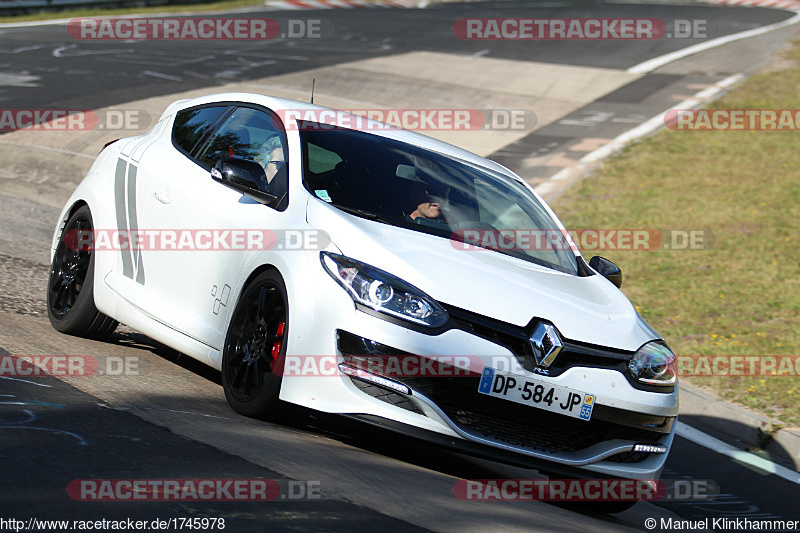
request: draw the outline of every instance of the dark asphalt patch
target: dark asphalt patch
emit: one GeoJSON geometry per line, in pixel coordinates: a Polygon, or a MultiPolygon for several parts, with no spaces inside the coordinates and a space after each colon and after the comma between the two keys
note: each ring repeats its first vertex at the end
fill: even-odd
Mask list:
{"type": "MultiPolygon", "coordinates": [[[[75,501],[68,496],[66,489],[71,481],[83,479],[264,479],[286,483],[288,478],[211,447],[171,433],[168,429],[148,423],[129,413],[101,407],[97,399],[51,377],[16,378],[1,377],[0,385],[0,514],[3,518],[57,520],[146,520],[178,518],[225,518],[225,531],[321,531],[342,530],[372,532],[379,528],[388,531],[425,531],[410,524],[344,501],[329,499],[298,501],[288,500],[262,501],[119,501],[115,502],[75,501]]],[[[318,480],[323,491],[327,485],[335,493],[336,481],[320,471],[318,480]]],[[[1,348],[0,355],[8,355],[1,348]]]]}

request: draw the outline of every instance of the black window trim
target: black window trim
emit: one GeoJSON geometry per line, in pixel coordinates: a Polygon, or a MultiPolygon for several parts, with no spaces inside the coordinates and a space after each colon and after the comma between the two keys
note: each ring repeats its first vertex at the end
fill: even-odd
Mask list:
{"type": "Polygon", "coordinates": [[[232,112],[234,108],[230,102],[213,102],[215,103],[202,104],[182,109],[176,112],[173,121],[170,134],[172,145],[180,152],[192,160],[196,162],[194,156],[197,152],[198,148],[205,143],[210,133],[215,132],[221,124],[232,112]],[[198,109],[211,108],[213,107],[220,107],[224,109],[218,118],[213,122],[205,133],[196,141],[191,150],[188,151],[177,142],[175,135],[175,121],[179,113],[188,112],[198,109]]]}
{"type": "MultiPolygon", "coordinates": [[[[223,101],[202,104],[182,109],[176,112],[175,117],[181,112],[210,107],[227,107],[195,144],[189,153],[177,143],[175,137],[175,124],[173,119],[172,130],[170,135],[173,146],[180,152],[205,171],[210,173],[211,167],[207,167],[199,161],[198,156],[208,145],[211,140],[231,115],[239,108],[245,108],[263,112],[269,117],[271,121],[280,127],[278,133],[282,138],[284,149],[284,157],[286,161],[287,179],[289,178],[288,173],[289,157],[288,136],[284,122],[275,111],[262,105],[246,102],[223,101]]],[[[282,208],[272,207],[275,211],[285,212],[288,202],[282,208]]]]}
{"type": "Polygon", "coordinates": [[[227,120],[232,115],[236,108],[234,105],[228,105],[215,122],[213,122],[206,132],[197,141],[190,152],[192,158],[196,158],[201,148],[205,146],[208,141],[219,129],[227,120]]]}
{"type": "Polygon", "coordinates": [[[185,111],[207,107],[216,107],[229,106],[212,125],[206,134],[201,137],[190,152],[188,153],[176,143],[174,136],[174,122],[171,136],[173,145],[182,153],[188,157],[195,163],[206,171],[211,170],[200,163],[197,157],[199,153],[203,150],[225,122],[229,116],[239,108],[247,108],[265,112],[276,124],[280,125],[280,134],[284,143],[285,158],[288,166],[289,153],[288,142],[288,137],[284,123],[275,111],[261,105],[247,102],[225,101],[220,101],[191,107],[180,110],[175,114],[185,111]]]}

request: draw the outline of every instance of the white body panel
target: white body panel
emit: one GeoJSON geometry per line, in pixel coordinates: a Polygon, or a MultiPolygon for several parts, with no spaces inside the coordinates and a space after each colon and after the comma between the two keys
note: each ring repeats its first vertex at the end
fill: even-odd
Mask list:
{"type": "MultiPolygon", "coordinates": [[[[171,142],[172,124],[177,110],[209,102],[248,102],[276,110],[318,109],[312,105],[254,95],[226,94],[173,103],[149,134],[116,142],[104,150],[65,206],[53,242],[54,250],[64,222],[80,202],[90,205],[95,229],[207,229],[322,230],[332,238],[326,249],[383,269],[421,289],[438,301],[522,328],[535,317],[549,320],[567,339],[631,352],[658,337],[619,290],[600,275],[581,277],[563,273],[494,252],[458,250],[446,239],[352,216],[311,195],[303,186],[300,136],[288,123],[289,204],[283,213],[266,207],[210,179],[207,172],[176,149],[171,142]]],[[[248,277],[266,264],[278,269],[286,284],[288,295],[288,355],[325,356],[341,362],[335,334],[341,330],[417,355],[455,354],[484,360],[489,365],[503,355],[509,366],[505,370],[522,376],[533,375],[522,367],[508,349],[456,328],[434,336],[358,311],[351,298],[320,265],[319,250],[280,250],[278,245],[270,250],[216,251],[105,251],[96,253],[94,296],[98,310],[217,369],[221,369],[221,352],[231,316],[248,277]]],[[[284,376],[280,399],[326,412],[369,414],[460,439],[466,436],[435,409],[420,401],[423,415],[396,407],[361,392],[346,375],[332,376],[284,376]]],[[[667,417],[677,416],[677,393],[656,393],[634,388],[622,373],[607,369],[576,367],[554,378],[540,375],[535,378],[596,394],[598,405],[667,417]]],[[[475,155],[418,134],[390,130],[376,133],[460,158],[522,182],[508,170],[475,155]]],[[[583,462],[585,468],[602,474],[644,477],[655,475],[663,465],[663,457],[655,455],[642,463],[583,462]]],[[[563,464],[580,464],[566,457],[554,458],[563,464]]],[[[666,434],[660,443],[670,445],[672,434],[666,434]]],[[[542,455],[513,449],[535,457],[542,455]]]]}

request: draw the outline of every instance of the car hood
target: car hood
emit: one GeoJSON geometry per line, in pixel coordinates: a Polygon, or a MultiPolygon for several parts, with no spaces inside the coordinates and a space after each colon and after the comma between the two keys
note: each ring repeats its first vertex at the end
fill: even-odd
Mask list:
{"type": "Polygon", "coordinates": [[[344,255],[384,270],[416,286],[438,301],[519,326],[526,326],[535,316],[551,321],[567,339],[624,350],[635,350],[645,343],[660,337],[640,316],[622,292],[600,275],[580,277],[559,272],[493,251],[481,249],[466,250],[447,239],[356,217],[312,197],[308,202],[307,221],[311,226],[326,233],[344,255]]]}

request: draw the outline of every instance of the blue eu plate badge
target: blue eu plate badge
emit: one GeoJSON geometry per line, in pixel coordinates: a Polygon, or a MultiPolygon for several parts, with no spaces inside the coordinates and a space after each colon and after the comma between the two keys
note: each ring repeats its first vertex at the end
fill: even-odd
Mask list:
{"type": "Polygon", "coordinates": [[[485,393],[489,393],[494,379],[494,370],[490,368],[485,368],[482,375],[481,381],[479,387],[479,392],[485,393]]]}

